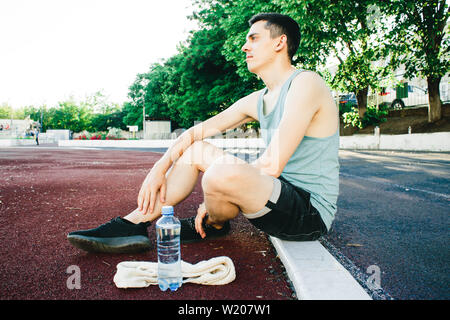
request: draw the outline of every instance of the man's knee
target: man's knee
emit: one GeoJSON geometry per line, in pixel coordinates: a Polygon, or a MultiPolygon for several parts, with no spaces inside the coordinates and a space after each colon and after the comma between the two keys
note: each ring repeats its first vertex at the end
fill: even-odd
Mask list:
{"type": "Polygon", "coordinates": [[[206,171],[203,176],[202,181],[202,189],[205,194],[209,194],[228,193],[236,188],[239,183],[239,179],[243,176],[241,171],[243,168],[238,164],[231,164],[226,161],[225,157],[221,157],[216,160],[206,171]]]}

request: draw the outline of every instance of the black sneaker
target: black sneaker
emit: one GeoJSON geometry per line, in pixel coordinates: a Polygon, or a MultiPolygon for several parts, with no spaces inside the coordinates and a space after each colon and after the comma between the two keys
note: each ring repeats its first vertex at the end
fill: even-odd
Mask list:
{"type": "Polygon", "coordinates": [[[119,217],[116,217],[94,229],[75,231],[68,234],[67,237],[71,244],[80,249],[90,252],[117,253],[134,253],[149,250],[151,245],[147,232],[147,227],[151,224],[150,222],[135,224],[119,217]]]}
{"type": "Polygon", "coordinates": [[[202,238],[195,228],[195,216],[188,218],[184,219],[180,219],[181,227],[181,232],[180,237],[181,243],[190,243],[205,240],[219,238],[224,236],[228,234],[230,230],[230,225],[229,221],[225,222],[225,223],[221,229],[217,229],[210,225],[207,225],[205,222],[206,218],[202,223],[203,229],[207,237],[202,238]]]}

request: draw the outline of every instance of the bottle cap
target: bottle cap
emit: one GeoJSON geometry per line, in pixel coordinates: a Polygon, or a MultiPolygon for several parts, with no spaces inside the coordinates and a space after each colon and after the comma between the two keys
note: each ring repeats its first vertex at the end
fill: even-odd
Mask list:
{"type": "Polygon", "coordinates": [[[174,212],[173,207],[174,206],[163,206],[162,209],[162,214],[165,215],[173,215],[174,212]]]}

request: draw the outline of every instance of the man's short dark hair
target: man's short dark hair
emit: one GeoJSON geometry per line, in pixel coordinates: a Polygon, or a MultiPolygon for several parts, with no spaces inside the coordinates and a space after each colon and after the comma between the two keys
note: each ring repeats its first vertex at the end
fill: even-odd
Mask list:
{"type": "Polygon", "coordinates": [[[277,13],[260,13],[255,15],[248,21],[250,26],[259,21],[266,21],[265,28],[270,30],[270,34],[272,38],[278,37],[284,34],[287,36],[288,56],[292,60],[299,46],[300,40],[300,31],[298,23],[289,16],[277,13]]]}

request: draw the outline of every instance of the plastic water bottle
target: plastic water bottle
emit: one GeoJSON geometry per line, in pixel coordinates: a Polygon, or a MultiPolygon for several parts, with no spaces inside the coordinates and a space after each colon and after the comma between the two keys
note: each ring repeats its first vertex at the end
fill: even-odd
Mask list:
{"type": "Polygon", "coordinates": [[[169,287],[171,291],[176,291],[182,284],[181,262],[180,245],[180,235],[181,225],[179,220],[174,215],[174,211],[172,206],[163,206],[162,211],[162,216],[156,223],[157,242],[158,260],[158,283],[161,290],[166,291],[169,287]]]}

